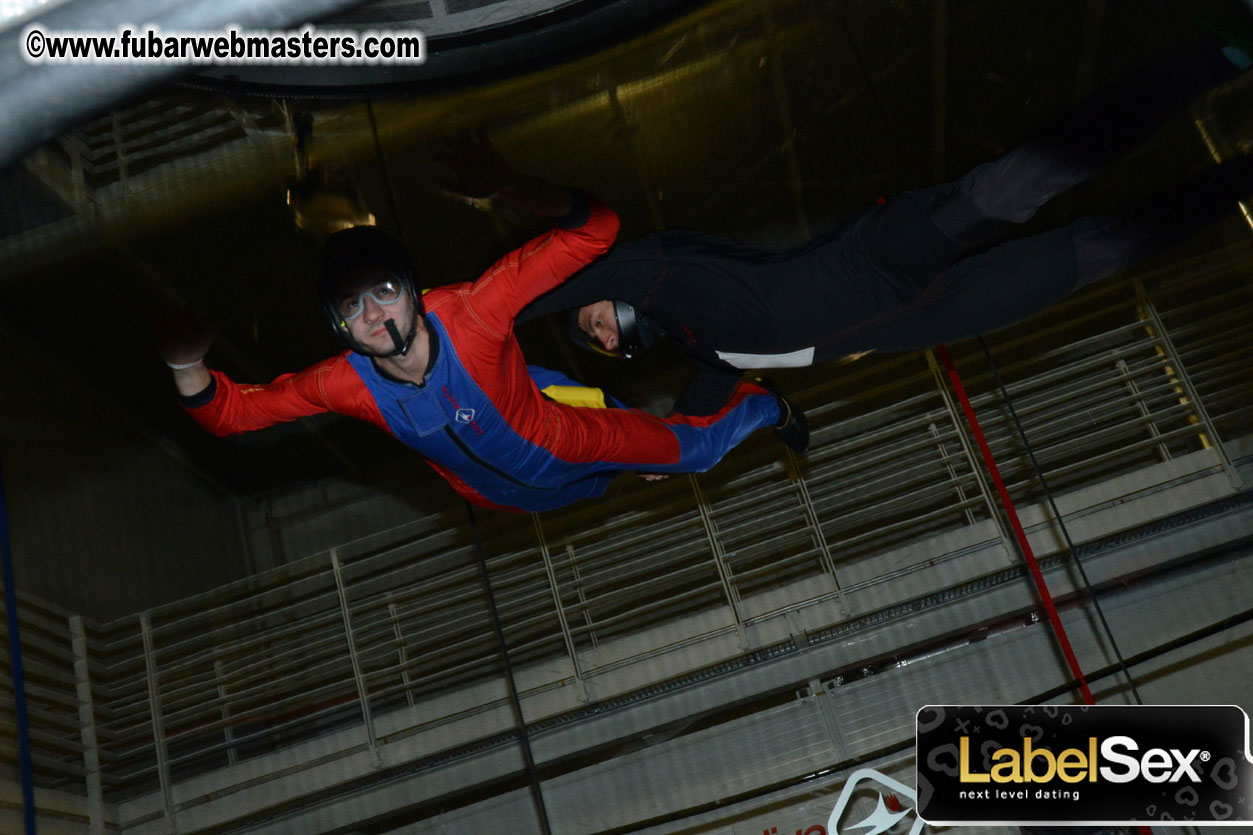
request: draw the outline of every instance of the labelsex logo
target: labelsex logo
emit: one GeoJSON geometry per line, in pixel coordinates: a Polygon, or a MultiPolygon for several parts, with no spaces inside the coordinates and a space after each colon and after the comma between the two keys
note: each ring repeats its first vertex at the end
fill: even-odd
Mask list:
{"type": "Polygon", "coordinates": [[[1098,748],[1097,737],[1088,737],[1087,752],[1068,747],[1056,755],[1044,748],[1033,748],[1031,737],[1022,739],[1022,753],[1008,747],[999,749],[990,757],[995,764],[988,773],[973,772],[970,767],[969,736],[960,737],[960,782],[965,783],[1047,783],[1056,778],[1066,783],[1095,782],[1100,778],[1115,783],[1129,783],[1141,777],[1150,783],[1178,782],[1185,778],[1194,783],[1202,782],[1193,765],[1194,760],[1209,761],[1209,752],[1191,748],[1186,754],[1178,749],[1150,748],[1137,758],[1125,752],[1139,752],[1139,744],[1130,736],[1118,735],[1105,739],[1098,748]],[[1099,765],[1102,759],[1114,762],[1115,766],[1099,765]]]}
{"type": "Polygon", "coordinates": [[[928,705],[917,711],[917,753],[918,816],[936,826],[1007,824],[1020,822],[1129,825],[1150,821],[1183,821],[1233,826],[1253,821],[1253,760],[1248,746],[1249,722],[1242,708],[1232,705],[928,705]]]}

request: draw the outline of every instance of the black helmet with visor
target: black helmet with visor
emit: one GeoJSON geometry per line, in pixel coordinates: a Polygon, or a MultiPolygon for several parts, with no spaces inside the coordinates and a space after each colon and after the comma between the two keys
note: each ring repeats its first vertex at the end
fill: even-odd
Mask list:
{"type": "Polygon", "coordinates": [[[324,250],[322,276],[319,285],[319,300],[340,342],[358,353],[379,357],[397,356],[407,353],[417,332],[418,318],[424,312],[420,296],[416,291],[412,261],[402,243],[386,232],[374,226],[356,226],[337,232],[328,238],[324,250]],[[385,306],[396,303],[404,294],[409,296],[415,314],[406,334],[401,334],[393,319],[389,318],[384,323],[394,342],[394,349],[386,353],[372,351],[359,344],[351,335],[347,322],[359,316],[367,295],[378,304],[385,306]]]}

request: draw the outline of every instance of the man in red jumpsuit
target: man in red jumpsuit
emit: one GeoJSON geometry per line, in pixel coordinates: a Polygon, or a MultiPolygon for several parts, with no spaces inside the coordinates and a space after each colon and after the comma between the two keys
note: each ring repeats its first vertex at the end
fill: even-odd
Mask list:
{"type": "Polygon", "coordinates": [[[196,420],[216,435],[249,431],[329,410],[371,422],[415,450],[466,499],[478,505],[518,511],[542,511],[600,495],[618,473],[628,470],[662,473],[705,471],[757,428],[772,427],[795,452],[803,452],[809,442],[801,414],[776,392],[754,383],[741,384],[725,407],[711,416],[659,418],[634,409],[573,407],[547,399],[534,383],[513,332],[514,318],[521,309],[610,248],[619,226],[615,213],[591,198],[515,173],[487,149],[471,179],[453,186],[468,197],[493,195],[551,218],[555,227],[499,260],[476,281],[444,286],[419,296],[411,263],[398,242],[371,226],[337,232],[328,242],[321,291],[323,305],[347,350],[297,373],[284,375],[265,385],[241,385],[204,365],[211,339],[196,328],[165,336],[160,347],[185,406],[196,420]]]}

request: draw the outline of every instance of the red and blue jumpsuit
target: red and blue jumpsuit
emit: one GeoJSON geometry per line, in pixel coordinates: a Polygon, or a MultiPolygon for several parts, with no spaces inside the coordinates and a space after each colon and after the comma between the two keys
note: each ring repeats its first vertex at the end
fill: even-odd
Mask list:
{"type": "Polygon", "coordinates": [[[712,416],[659,418],[635,409],[573,407],[545,398],[533,381],[513,332],[515,314],[536,297],[549,290],[611,247],[619,225],[615,213],[595,201],[576,201],[579,205],[552,230],[502,258],[477,280],[438,288],[424,295],[426,324],[431,340],[431,360],[423,385],[401,381],[379,372],[370,357],[349,351],[263,385],[240,385],[216,370],[209,388],[183,402],[195,419],[217,436],[247,431],[328,411],[369,421],[420,453],[463,497],[477,505],[519,511],[544,511],[602,494],[616,474],[628,470],[665,473],[706,471],[756,429],[777,424],[781,417],[777,398],[752,384],[741,384],[725,407],[712,416]]]}

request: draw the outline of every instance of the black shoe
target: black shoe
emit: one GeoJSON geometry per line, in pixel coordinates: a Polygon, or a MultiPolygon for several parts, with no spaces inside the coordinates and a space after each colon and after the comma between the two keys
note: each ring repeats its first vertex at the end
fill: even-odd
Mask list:
{"type": "Polygon", "coordinates": [[[802,411],[791,403],[771,380],[764,378],[756,378],[755,383],[776,398],[782,417],[780,423],[771,428],[780,441],[797,455],[804,454],[808,449],[810,437],[805,417],[802,411]]]}

